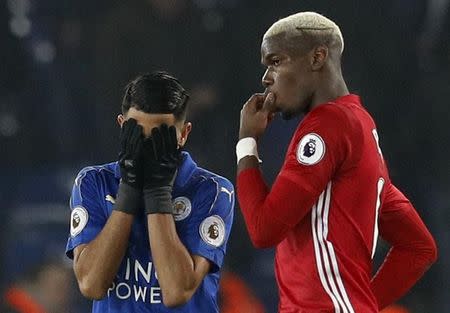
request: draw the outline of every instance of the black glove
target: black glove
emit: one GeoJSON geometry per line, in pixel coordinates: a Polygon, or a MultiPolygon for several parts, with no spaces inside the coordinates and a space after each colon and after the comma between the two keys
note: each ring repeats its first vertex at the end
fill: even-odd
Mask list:
{"type": "Polygon", "coordinates": [[[144,145],[144,184],[143,191],[144,195],[145,209],[147,214],[161,213],[172,214],[172,203],[171,198],[172,188],[178,167],[181,161],[181,151],[178,147],[176,132],[176,128],[173,126],[168,127],[165,123],[158,128],[152,128],[151,137],[145,140],[144,145]]]}
{"type": "Polygon", "coordinates": [[[121,150],[119,154],[119,163],[121,176],[116,203],[113,209],[131,214],[136,214],[140,204],[141,194],[143,179],[142,156],[141,152],[143,144],[143,130],[141,126],[137,124],[136,119],[128,119],[122,126],[120,137],[121,150]]]}

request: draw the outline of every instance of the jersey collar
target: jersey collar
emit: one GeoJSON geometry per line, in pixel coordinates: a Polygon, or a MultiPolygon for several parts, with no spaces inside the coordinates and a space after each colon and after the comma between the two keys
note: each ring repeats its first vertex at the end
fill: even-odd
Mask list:
{"type": "Polygon", "coordinates": [[[359,96],[355,94],[348,94],[343,96],[341,96],[329,102],[332,103],[347,103],[349,102],[354,104],[361,105],[361,100],[359,96]]]}
{"type": "Polygon", "coordinates": [[[197,167],[197,164],[193,160],[188,152],[184,151],[182,153],[182,163],[178,170],[177,176],[174,183],[174,187],[178,189],[184,187],[188,182],[192,176],[197,167]]]}

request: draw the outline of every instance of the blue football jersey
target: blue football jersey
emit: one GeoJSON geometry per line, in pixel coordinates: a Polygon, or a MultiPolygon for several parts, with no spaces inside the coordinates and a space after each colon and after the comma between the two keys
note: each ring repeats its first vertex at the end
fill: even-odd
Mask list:
{"type": "MultiPolygon", "coordinates": [[[[165,307],[162,301],[162,295],[153,263],[149,244],[147,219],[143,210],[134,220],[126,253],[112,285],[103,300],[93,301],[93,313],[115,312],[119,313],[130,312],[218,312],[217,296],[219,285],[219,270],[222,266],[234,214],[234,189],[232,184],[226,179],[197,166],[188,153],[183,151],[183,161],[178,171],[172,194],[175,224],[180,239],[191,254],[203,256],[211,262],[212,268],[192,297],[185,305],[172,309],[165,307]]],[[[120,169],[117,161],[109,164],[84,168],[78,175],[75,181],[70,201],[71,215],[70,235],[66,247],[66,253],[69,258],[73,258],[73,249],[79,245],[88,243],[96,237],[102,229],[111,213],[117,192],[120,178],[120,169]]]]}

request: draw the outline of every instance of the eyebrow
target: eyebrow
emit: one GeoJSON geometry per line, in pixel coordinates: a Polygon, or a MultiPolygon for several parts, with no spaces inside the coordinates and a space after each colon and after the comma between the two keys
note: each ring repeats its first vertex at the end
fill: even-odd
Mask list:
{"type": "Polygon", "coordinates": [[[261,64],[264,65],[265,65],[265,61],[268,60],[269,60],[274,56],[278,54],[276,53],[271,53],[265,56],[265,57],[261,59],[261,64]]]}

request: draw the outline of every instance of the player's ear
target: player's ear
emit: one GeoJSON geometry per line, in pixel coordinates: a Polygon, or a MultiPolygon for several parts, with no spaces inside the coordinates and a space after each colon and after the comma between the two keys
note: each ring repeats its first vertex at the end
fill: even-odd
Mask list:
{"type": "Polygon", "coordinates": [[[180,148],[181,147],[183,147],[185,145],[189,135],[192,129],[192,123],[190,122],[185,122],[182,127],[181,130],[180,137],[178,140],[180,148]]]}
{"type": "Polygon", "coordinates": [[[125,122],[125,118],[123,114],[119,114],[117,117],[117,122],[120,127],[122,127],[123,123],[125,122]]]}
{"type": "Polygon", "coordinates": [[[324,65],[327,59],[328,55],[328,47],[324,46],[317,46],[317,47],[313,49],[311,59],[311,67],[313,71],[317,71],[321,69],[324,65]]]}

